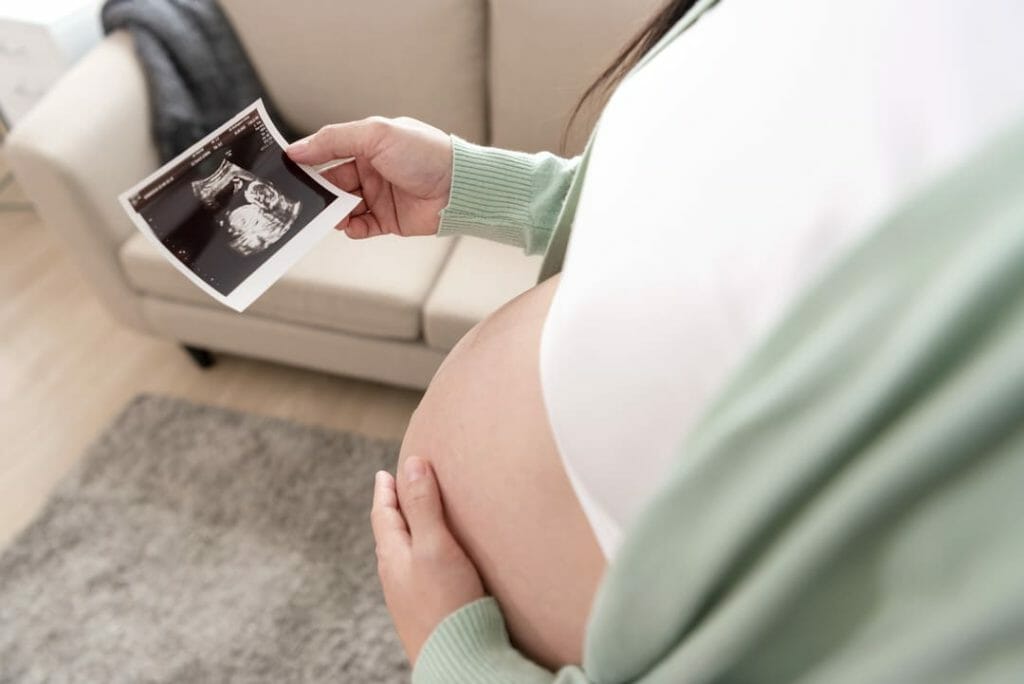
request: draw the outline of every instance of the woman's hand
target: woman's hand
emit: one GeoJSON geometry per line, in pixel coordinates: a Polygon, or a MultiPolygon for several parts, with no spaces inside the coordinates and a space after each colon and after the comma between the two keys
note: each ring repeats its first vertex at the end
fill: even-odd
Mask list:
{"type": "Polygon", "coordinates": [[[439,223],[439,212],[447,205],[451,186],[452,148],[450,138],[438,129],[410,118],[391,119],[373,117],[359,121],[325,126],[316,133],[289,146],[287,154],[298,163],[314,165],[355,156],[355,161],[325,170],[324,177],[345,191],[361,196],[364,201],[336,227],[355,239],[390,234],[407,236],[436,234],[439,223]]]}
{"type": "Polygon", "coordinates": [[[376,475],[371,521],[377,546],[378,572],[387,604],[410,663],[414,664],[423,645],[436,626],[447,616],[461,607],[485,595],[481,579],[475,567],[451,533],[446,523],[438,486],[428,461],[411,456],[405,462],[397,484],[389,473],[380,470],[376,475]]]}

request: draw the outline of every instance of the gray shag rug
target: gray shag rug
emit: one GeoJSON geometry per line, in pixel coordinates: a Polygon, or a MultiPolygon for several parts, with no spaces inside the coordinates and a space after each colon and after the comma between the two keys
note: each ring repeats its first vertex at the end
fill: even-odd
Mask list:
{"type": "Polygon", "coordinates": [[[409,681],[409,669],[388,616],[376,576],[374,545],[368,521],[374,471],[393,467],[399,445],[161,397],[136,397],[57,490],[41,514],[0,556],[0,682],[274,682],[388,683],[409,681]]]}

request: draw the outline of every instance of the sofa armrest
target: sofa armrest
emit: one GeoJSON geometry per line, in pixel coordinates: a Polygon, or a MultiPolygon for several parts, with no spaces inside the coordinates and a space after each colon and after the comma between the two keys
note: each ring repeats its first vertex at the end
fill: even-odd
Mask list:
{"type": "Polygon", "coordinates": [[[121,208],[116,196],[158,167],[158,156],[149,131],[150,111],[145,80],[130,35],[120,31],[108,37],[76,64],[11,132],[6,142],[6,155],[26,195],[32,200],[46,225],[68,243],[71,252],[107,306],[118,319],[137,328],[148,329],[139,305],[139,300],[126,279],[118,257],[120,246],[135,229],[121,208]]]}

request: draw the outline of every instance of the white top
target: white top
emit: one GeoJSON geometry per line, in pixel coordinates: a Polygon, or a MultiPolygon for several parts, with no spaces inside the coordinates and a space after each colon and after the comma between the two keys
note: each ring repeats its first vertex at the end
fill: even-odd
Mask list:
{"type": "Polygon", "coordinates": [[[626,527],[658,485],[704,406],[797,294],[843,250],[907,194],[959,160],[1024,111],[1023,44],[1024,4],[1018,0],[870,0],[825,3],[819,0],[724,0],[620,87],[602,115],[560,283],[541,337],[541,381],[555,439],[568,473],[605,555],[611,558],[626,527]]]}

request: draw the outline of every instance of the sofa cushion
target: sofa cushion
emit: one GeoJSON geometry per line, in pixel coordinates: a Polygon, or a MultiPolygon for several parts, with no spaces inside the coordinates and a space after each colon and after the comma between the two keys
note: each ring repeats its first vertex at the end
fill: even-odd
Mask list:
{"type": "Polygon", "coordinates": [[[456,244],[442,273],[424,305],[424,336],[428,346],[443,350],[451,349],[465,333],[478,322],[536,283],[542,260],[541,256],[526,257],[520,248],[464,236],[456,244]]]}
{"type": "MultiPolygon", "coordinates": [[[[402,238],[391,236],[355,241],[333,231],[246,310],[264,317],[375,337],[408,340],[418,339],[421,335],[420,312],[452,246],[452,240],[444,238],[402,238]]],[[[171,266],[143,235],[137,233],[122,246],[120,257],[129,282],[139,291],[173,300],[215,307],[221,306],[171,266]]]]}

